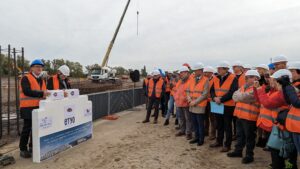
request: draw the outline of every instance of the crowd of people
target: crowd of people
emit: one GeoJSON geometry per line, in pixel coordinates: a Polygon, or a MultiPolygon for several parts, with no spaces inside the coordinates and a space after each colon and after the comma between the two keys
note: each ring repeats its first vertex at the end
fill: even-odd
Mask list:
{"type": "MultiPolygon", "coordinates": [[[[20,137],[19,147],[20,151],[20,156],[24,158],[32,158],[32,113],[34,109],[38,109],[40,100],[44,99],[50,94],[47,90],[62,90],[71,88],[68,78],[70,75],[70,70],[67,65],[63,65],[59,67],[57,73],[50,77],[45,77],[43,73],[44,64],[41,59],[37,59],[32,61],[30,67],[30,71],[21,78],[20,83],[20,113],[21,117],[24,121],[22,131],[20,137]]],[[[64,94],[67,96],[67,93],[64,94]]]]}
{"type": "Polygon", "coordinates": [[[288,62],[287,57],[280,55],[272,58],[272,62],[269,65],[263,64],[253,67],[249,65],[245,65],[238,61],[231,64],[226,61],[220,62],[216,68],[198,63],[191,65],[183,64],[178,71],[165,73],[159,69],[152,72],[144,79],[143,86],[147,100],[146,106],[147,112],[146,117],[143,123],[150,123],[151,112],[154,108],[154,124],[158,123],[159,112],[161,110],[165,126],[169,125],[171,116],[176,118],[175,123],[177,132],[176,137],[186,137],[190,144],[196,144],[201,147],[205,142],[211,141],[210,148],[214,149],[220,147],[220,152],[227,153],[228,158],[241,158],[241,163],[248,164],[254,162],[254,147],[260,147],[270,155],[271,159],[269,167],[274,169],[297,168],[297,155],[300,150],[300,62],[288,62]],[[245,148],[245,154],[242,153],[245,148]],[[234,146],[231,145],[236,141],[234,146]]]}

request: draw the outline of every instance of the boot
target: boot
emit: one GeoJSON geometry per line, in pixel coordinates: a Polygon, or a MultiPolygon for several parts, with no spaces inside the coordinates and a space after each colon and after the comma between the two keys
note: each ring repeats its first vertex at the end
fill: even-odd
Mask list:
{"type": "Polygon", "coordinates": [[[164,123],[164,127],[165,126],[169,125],[169,120],[167,118],[164,123]]]}

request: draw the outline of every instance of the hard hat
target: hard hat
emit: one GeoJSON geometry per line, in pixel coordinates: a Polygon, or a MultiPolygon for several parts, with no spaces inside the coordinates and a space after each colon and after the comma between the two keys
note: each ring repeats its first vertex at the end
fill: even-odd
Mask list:
{"type": "Polygon", "coordinates": [[[204,64],[200,62],[197,62],[199,63],[195,63],[192,67],[192,70],[196,70],[203,69],[204,68],[204,64]]]}
{"type": "Polygon", "coordinates": [[[40,65],[44,67],[44,63],[43,62],[41,59],[36,59],[32,61],[30,65],[30,67],[31,67],[35,65],[40,65]]]}
{"type": "Polygon", "coordinates": [[[288,69],[293,69],[300,70],[300,62],[298,61],[296,62],[290,62],[288,65],[288,69]]]}
{"type": "Polygon", "coordinates": [[[152,73],[153,76],[160,75],[160,71],[158,70],[154,70],[152,73]]]}
{"type": "Polygon", "coordinates": [[[282,55],[279,55],[272,58],[272,63],[285,62],[287,62],[288,61],[286,56],[282,55]]]}
{"type": "Polygon", "coordinates": [[[68,66],[67,65],[63,65],[58,68],[58,69],[62,74],[66,76],[70,76],[70,70],[68,66]]]}
{"type": "Polygon", "coordinates": [[[269,69],[275,69],[275,67],[273,63],[271,63],[268,65],[269,69]]]}
{"type": "Polygon", "coordinates": [[[234,66],[237,66],[244,67],[241,61],[236,61],[232,64],[232,68],[234,66]]]}
{"type": "Polygon", "coordinates": [[[211,66],[208,66],[204,67],[203,73],[204,72],[208,72],[215,73],[215,69],[211,66]]]}
{"type": "Polygon", "coordinates": [[[275,79],[276,79],[280,78],[284,76],[288,76],[291,82],[292,80],[292,74],[289,70],[285,69],[281,69],[277,71],[271,76],[271,77],[275,79]]]}
{"type": "Polygon", "coordinates": [[[260,80],[260,75],[257,70],[248,70],[245,74],[245,76],[255,76],[259,78],[260,80]]]}
{"type": "Polygon", "coordinates": [[[244,67],[246,69],[252,69],[252,66],[249,64],[244,64],[243,68],[244,67]]]}
{"type": "Polygon", "coordinates": [[[181,66],[179,69],[179,73],[187,71],[188,73],[189,71],[189,69],[185,66],[181,66]]]}
{"type": "Polygon", "coordinates": [[[268,65],[264,64],[261,64],[256,67],[257,68],[262,68],[266,70],[270,70],[269,69],[268,65]]]}
{"type": "Polygon", "coordinates": [[[226,68],[230,69],[230,65],[229,62],[225,61],[220,62],[217,66],[217,68],[226,68]]]}

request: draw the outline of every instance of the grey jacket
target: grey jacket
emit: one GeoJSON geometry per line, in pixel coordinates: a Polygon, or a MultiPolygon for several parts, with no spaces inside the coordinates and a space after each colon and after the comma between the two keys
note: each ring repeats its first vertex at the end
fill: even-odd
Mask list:
{"type": "Polygon", "coordinates": [[[254,103],[256,102],[253,91],[249,92],[241,92],[241,88],[239,89],[235,92],[234,91],[233,97],[232,97],[235,102],[239,102],[248,103],[248,104],[250,103],[254,103]]]}
{"type": "MultiPolygon", "coordinates": [[[[209,81],[208,79],[205,83],[203,92],[201,96],[196,99],[196,105],[198,104],[204,100],[208,98],[209,90],[209,81]]],[[[205,107],[194,106],[190,106],[189,111],[193,113],[200,114],[204,114],[205,112],[205,107]]],[[[189,98],[191,98],[190,95],[190,94],[188,91],[187,94],[189,101],[193,101],[189,98]]],[[[199,82],[200,81],[203,76],[200,76],[199,82]]],[[[194,80],[196,80],[195,78],[194,80]]]]}

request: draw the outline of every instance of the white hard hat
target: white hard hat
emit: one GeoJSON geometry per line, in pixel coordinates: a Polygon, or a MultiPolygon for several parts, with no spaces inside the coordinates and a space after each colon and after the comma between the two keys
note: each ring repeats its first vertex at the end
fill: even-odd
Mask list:
{"type": "Polygon", "coordinates": [[[66,76],[70,76],[70,70],[68,66],[67,65],[63,65],[58,68],[58,69],[62,74],[66,76]]]}
{"type": "Polygon", "coordinates": [[[259,78],[260,80],[260,75],[257,70],[248,70],[245,74],[245,76],[255,76],[259,78]]]}
{"type": "Polygon", "coordinates": [[[220,62],[217,66],[217,68],[226,68],[230,69],[230,65],[229,62],[225,61],[220,62]]]}
{"type": "Polygon", "coordinates": [[[295,69],[300,70],[300,62],[298,61],[296,62],[289,62],[288,67],[288,69],[295,69]]]}
{"type": "Polygon", "coordinates": [[[215,73],[215,69],[211,66],[208,66],[204,67],[203,73],[204,72],[208,72],[215,73]]]}
{"type": "Polygon", "coordinates": [[[244,67],[246,69],[252,69],[252,66],[249,64],[244,64],[243,68],[244,67]]]}
{"type": "Polygon", "coordinates": [[[204,64],[200,62],[197,62],[199,63],[195,63],[192,67],[192,70],[196,70],[203,69],[204,68],[204,64]]]}
{"type": "Polygon", "coordinates": [[[187,71],[188,73],[189,71],[189,69],[185,66],[181,66],[179,69],[179,73],[187,71]]]}
{"type": "Polygon", "coordinates": [[[279,55],[272,58],[272,63],[285,62],[287,62],[288,61],[286,56],[282,55],[279,55]]]}
{"type": "Polygon", "coordinates": [[[257,68],[262,68],[266,70],[270,70],[269,69],[268,65],[264,64],[261,64],[256,67],[257,68]]]}
{"type": "Polygon", "coordinates": [[[153,70],[152,75],[153,76],[160,75],[160,74],[159,70],[153,70]]]}
{"type": "Polygon", "coordinates": [[[281,69],[277,71],[271,76],[271,77],[275,79],[277,79],[283,76],[287,76],[291,79],[289,80],[292,81],[292,74],[289,70],[285,69],[281,69]]]}
{"type": "Polygon", "coordinates": [[[244,67],[244,66],[241,61],[236,61],[232,64],[232,68],[233,66],[237,66],[244,67]]]}

